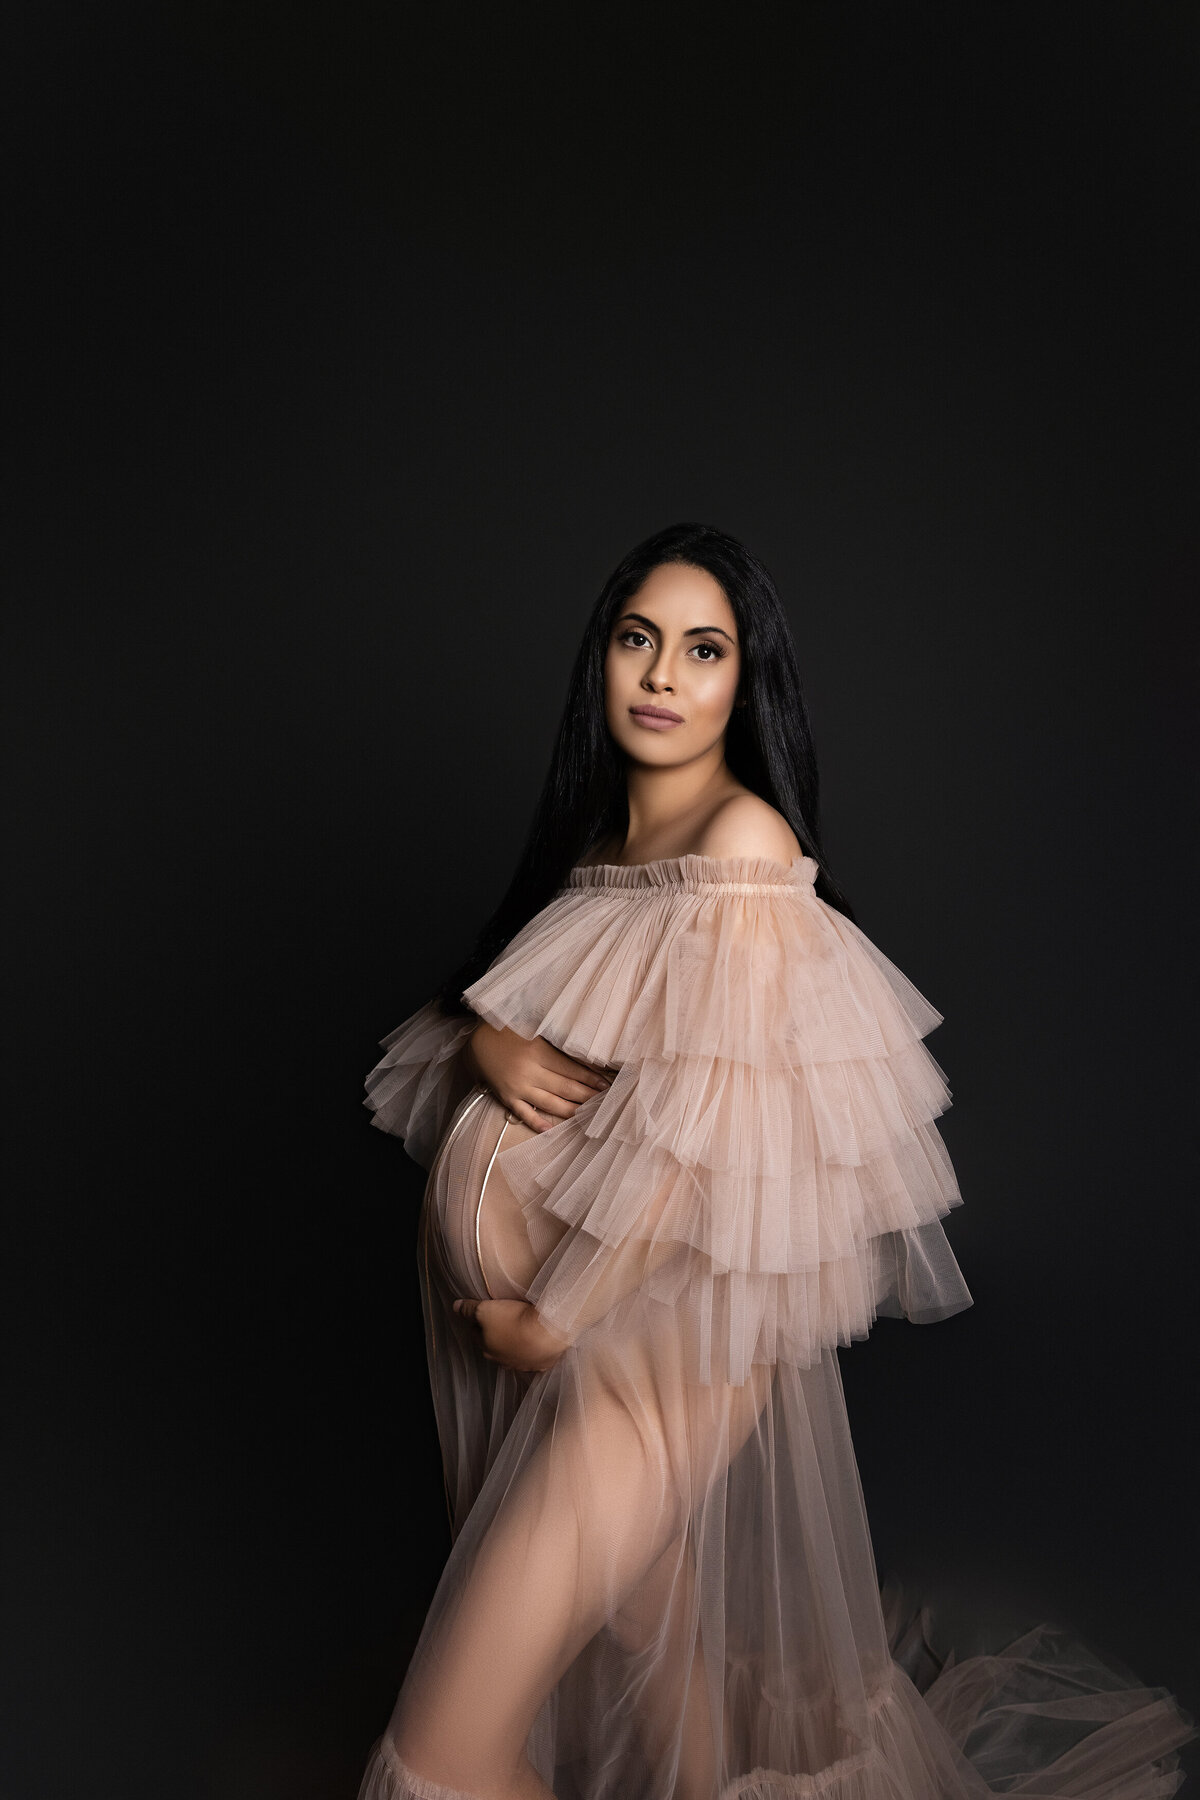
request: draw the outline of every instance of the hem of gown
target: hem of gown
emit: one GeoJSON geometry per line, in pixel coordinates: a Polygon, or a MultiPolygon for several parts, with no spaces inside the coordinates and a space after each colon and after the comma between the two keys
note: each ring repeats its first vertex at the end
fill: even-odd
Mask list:
{"type": "Polygon", "coordinates": [[[795,1774],[758,1766],[720,1786],[715,1800],[803,1800],[822,1795],[837,1800],[842,1796],[881,1796],[895,1794],[897,1800],[913,1800],[912,1790],[900,1783],[866,1787],[861,1779],[876,1765],[885,1779],[887,1772],[875,1734],[880,1730],[879,1716],[896,1702],[895,1687],[901,1672],[893,1664],[883,1684],[865,1696],[865,1714],[871,1722],[872,1741],[863,1749],[844,1755],[814,1772],[795,1774]]]}
{"type": "MultiPolygon", "coordinates": [[[[1019,1793],[1037,1800],[1171,1800],[1186,1778],[1179,1764],[1179,1748],[1196,1736],[1192,1718],[1166,1690],[1130,1689],[1123,1697],[1129,1708],[1096,1725],[1086,1740],[1061,1755],[1032,1755],[1018,1768],[992,1771],[992,1781],[972,1759],[966,1743],[900,1666],[893,1664],[892,1680],[867,1701],[870,1737],[865,1746],[811,1773],[791,1773],[778,1768],[756,1767],[719,1788],[716,1800],[993,1800],[994,1796],[1019,1793]]],[[[959,1669],[999,1664],[1038,1636],[1036,1631],[998,1656],[973,1658],[959,1669]]],[[[1064,1716],[1072,1715],[1071,1702],[1059,1703],[1064,1716]]],[[[1035,1711],[1018,1703],[1014,1712],[1035,1711]]]]}
{"type": "MultiPolygon", "coordinates": [[[[716,1800],[981,1800],[1010,1791],[1058,1800],[1170,1800],[1185,1780],[1177,1758],[1180,1746],[1197,1736],[1191,1717],[1166,1690],[1131,1689],[1121,1697],[1127,1704],[1091,1734],[1090,1752],[1030,1759],[1019,1772],[1010,1769],[992,1786],[959,1740],[965,1720],[955,1732],[899,1663],[893,1661],[883,1682],[865,1698],[866,1744],[815,1771],[800,1773],[760,1765],[730,1779],[717,1789],[716,1800]]],[[[409,1768],[385,1735],[374,1744],[357,1800],[480,1800],[478,1795],[440,1783],[409,1768]]],[[[1039,1635],[1035,1631],[998,1656],[971,1658],[965,1665],[945,1664],[944,1676],[981,1671],[1014,1656],[1039,1635]]]]}
{"type": "Polygon", "coordinates": [[[445,1785],[419,1775],[406,1764],[386,1738],[381,1738],[373,1747],[359,1792],[358,1800],[478,1800],[478,1796],[445,1785]]]}
{"type": "MultiPolygon", "coordinates": [[[[912,1800],[912,1790],[889,1782],[875,1746],[841,1759],[815,1774],[791,1775],[761,1767],[752,1770],[719,1789],[718,1800],[787,1800],[808,1800],[809,1796],[829,1796],[879,1794],[912,1800]],[[878,1764],[886,1786],[866,1789],[858,1778],[866,1774],[872,1764],[878,1764]]],[[[479,1796],[416,1774],[382,1738],[373,1748],[357,1800],[479,1800],[479,1796]]]]}

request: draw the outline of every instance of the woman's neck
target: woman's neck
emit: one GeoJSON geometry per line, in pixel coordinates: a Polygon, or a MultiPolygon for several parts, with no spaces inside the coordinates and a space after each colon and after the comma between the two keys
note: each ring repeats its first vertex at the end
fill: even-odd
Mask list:
{"type": "Polygon", "coordinates": [[[624,844],[614,844],[614,854],[625,862],[641,862],[687,854],[719,806],[733,795],[747,791],[727,767],[721,745],[703,757],[683,766],[665,769],[630,763],[627,767],[627,795],[629,822],[624,844]]]}

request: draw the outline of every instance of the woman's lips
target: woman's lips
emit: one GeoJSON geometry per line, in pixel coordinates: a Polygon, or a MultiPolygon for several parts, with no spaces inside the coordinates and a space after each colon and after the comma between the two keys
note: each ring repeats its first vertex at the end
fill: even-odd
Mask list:
{"type": "Polygon", "coordinates": [[[634,722],[645,728],[660,731],[670,729],[684,722],[681,717],[668,710],[651,706],[630,708],[630,715],[634,722]]]}

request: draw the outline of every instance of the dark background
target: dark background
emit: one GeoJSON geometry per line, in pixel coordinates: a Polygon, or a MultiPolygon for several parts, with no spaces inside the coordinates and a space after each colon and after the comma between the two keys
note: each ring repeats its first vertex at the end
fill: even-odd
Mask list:
{"type": "Polygon", "coordinates": [[[1200,1704],[1194,1576],[1194,849],[1185,621],[1195,554],[1197,10],[1162,4],[571,6],[58,5],[15,10],[1,93],[9,175],[6,712],[16,740],[7,838],[15,983],[6,1084],[20,1147],[8,1256],[6,1800],[351,1800],[446,1548],[412,1251],[421,1175],[359,1106],[377,1040],[429,995],[500,893],[523,835],[586,610],[623,551],[669,521],[701,518],[741,536],[772,568],[793,618],[823,766],[827,852],[867,931],[947,1016],[931,1043],[956,1095],[944,1127],[968,1204],[948,1224],[977,1305],[928,1330],[887,1321],[841,1358],[880,1564],[932,1603],[942,1645],[1057,1617],[1193,1708],[1200,1704]]]}

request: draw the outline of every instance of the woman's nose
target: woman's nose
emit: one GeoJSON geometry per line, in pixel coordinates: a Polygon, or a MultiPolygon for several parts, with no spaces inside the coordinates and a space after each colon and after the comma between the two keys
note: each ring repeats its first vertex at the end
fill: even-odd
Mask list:
{"type": "Polygon", "coordinates": [[[660,656],[647,671],[642,682],[649,690],[657,692],[672,690],[670,665],[660,656]]]}

